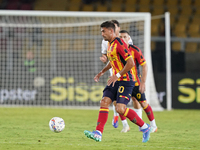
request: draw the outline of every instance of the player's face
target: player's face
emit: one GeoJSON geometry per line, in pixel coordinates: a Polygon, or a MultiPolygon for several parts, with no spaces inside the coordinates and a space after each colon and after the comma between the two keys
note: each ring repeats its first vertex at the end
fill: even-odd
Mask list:
{"type": "Polygon", "coordinates": [[[128,41],[130,40],[130,36],[126,33],[119,33],[119,37],[124,40],[124,41],[128,46],[128,41]]]}
{"type": "Polygon", "coordinates": [[[105,41],[109,41],[111,38],[113,30],[112,29],[103,27],[104,28],[101,28],[102,37],[103,37],[105,41]]]}
{"type": "Polygon", "coordinates": [[[117,26],[117,24],[115,24],[115,33],[118,37],[119,35],[120,27],[117,26]]]}

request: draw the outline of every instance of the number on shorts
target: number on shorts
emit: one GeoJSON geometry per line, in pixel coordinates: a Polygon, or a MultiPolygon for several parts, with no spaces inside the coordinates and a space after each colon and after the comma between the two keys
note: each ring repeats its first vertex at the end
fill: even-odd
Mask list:
{"type": "Polygon", "coordinates": [[[124,91],[124,86],[120,86],[119,89],[119,93],[123,93],[124,91]]]}
{"type": "Polygon", "coordinates": [[[139,93],[137,93],[136,97],[137,95],[137,99],[141,99],[141,94],[139,93]]]}

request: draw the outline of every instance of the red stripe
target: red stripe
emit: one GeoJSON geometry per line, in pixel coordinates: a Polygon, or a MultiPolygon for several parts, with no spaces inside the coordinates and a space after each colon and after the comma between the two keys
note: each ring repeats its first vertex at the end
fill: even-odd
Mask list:
{"type": "Polygon", "coordinates": [[[127,73],[126,72],[127,76],[127,81],[130,81],[129,74],[127,73]]]}

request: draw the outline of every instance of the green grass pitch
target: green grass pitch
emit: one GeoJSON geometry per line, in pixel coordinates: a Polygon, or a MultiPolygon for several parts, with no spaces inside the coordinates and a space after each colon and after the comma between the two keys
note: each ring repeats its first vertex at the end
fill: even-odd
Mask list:
{"type": "MultiPolygon", "coordinates": [[[[59,149],[70,150],[127,150],[131,149],[138,150],[200,150],[200,110],[177,110],[158,112],[154,112],[158,128],[158,133],[152,133],[150,139],[147,143],[142,143],[142,133],[138,131],[138,127],[129,121],[128,120],[131,130],[127,133],[120,133],[122,126],[121,121],[118,128],[113,128],[111,124],[113,113],[112,109],[109,113],[108,123],[105,126],[103,137],[101,142],[96,142],[85,137],[84,130],[91,130],[95,129],[98,114],[98,110],[87,110],[55,108],[10,108],[0,107],[0,150],[57,150],[59,149]],[[49,128],[49,120],[54,116],[62,117],[65,121],[66,127],[61,133],[53,133],[49,128]]],[[[145,122],[149,122],[144,111],[143,114],[143,118],[145,122]]]]}

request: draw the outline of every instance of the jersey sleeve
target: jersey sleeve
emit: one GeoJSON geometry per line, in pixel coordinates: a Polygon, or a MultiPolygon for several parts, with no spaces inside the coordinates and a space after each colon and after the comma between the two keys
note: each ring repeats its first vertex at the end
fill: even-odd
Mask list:
{"type": "Polygon", "coordinates": [[[102,40],[101,47],[101,53],[103,54],[107,54],[108,42],[104,40],[102,40]]]}
{"type": "Polygon", "coordinates": [[[119,41],[120,42],[116,44],[119,44],[117,45],[117,49],[118,53],[122,56],[125,61],[126,61],[131,57],[133,56],[131,54],[128,50],[128,49],[127,45],[123,42],[121,41],[123,40],[119,41]]]}
{"type": "Polygon", "coordinates": [[[134,53],[135,57],[135,58],[137,61],[141,66],[145,64],[146,62],[146,61],[143,55],[141,50],[138,48],[137,48],[134,53]]]}

